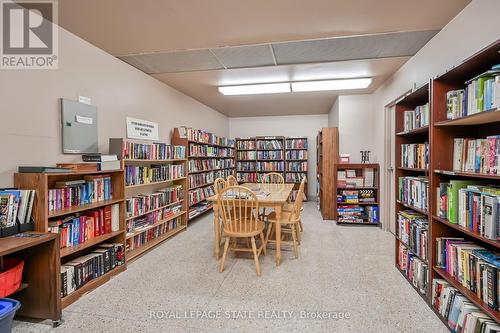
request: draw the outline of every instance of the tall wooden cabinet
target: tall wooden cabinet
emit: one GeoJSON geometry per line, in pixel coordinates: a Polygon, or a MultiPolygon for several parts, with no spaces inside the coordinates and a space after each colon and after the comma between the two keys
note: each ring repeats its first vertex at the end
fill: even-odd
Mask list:
{"type": "Polygon", "coordinates": [[[331,127],[329,128],[323,128],[318,132],[317,139],[317,174],[318,188],[317,192],[319,204],[319,209],[324,220],[332,220],[335,218],[336,198],[335,188],[336,180],[335,167],[339,160],[339,135],[337,127],[331,127]]]}

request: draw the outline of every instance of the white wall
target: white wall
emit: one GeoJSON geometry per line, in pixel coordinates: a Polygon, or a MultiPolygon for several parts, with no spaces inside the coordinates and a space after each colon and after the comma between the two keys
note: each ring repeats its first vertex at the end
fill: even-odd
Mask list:
{"type": "Polygon", "coordinates": [[[229,118],[229,132],[231,137],[272,136],[304,136],[308,138],[308,188],[309,200],[311,200],[315,194],[316,184],[316,136],[319,130],[324,127],[328,127],[328,114],[322,115],[286,116],[252,117],[229,118]]]}
{"type": "MultiPolygon", "coordinates": [[[[500,29],[498,23],[498,15],[500,11],[500,0],[473,0],[468,6],[451,21],[430,41],[414,56],[405,64],[372,95],[370,105],[364,103],[364,98],[360,96],[343,96],[343,98],[351,99],[352,103],[342,104],[342,98],[340,99],[339,112],[339,130],[342,137],[346,130],[343,126],[342,117],[352,112],[354,101],[358,100],[360,104],[364,104],[368,108],[362,112],[364,119],[358,119],[363,125],[357,129],[362,133],[370,133],[369,138],[374,151],[374,156],[381,165],[382,170],[385,170],[384,149],[384,106],[391,102],[412,88],[421,86],[437,75],[441,74],[488,45],[500,38],[500,29]]],[[[385,180],[383,171],[381,177],[382,185],[385,180]]]]}
{"type": "Polygon", "coordinates": [[[339,121],[339,98],[337,97],[328,114],[328,127],[338,127],[339,121]]]}
{"type": "Polygon", "coordinates": [[[0,163],[0,187],[11,186],[14,173],[19,165],[54,165],[58,162],[69,162],[81,160],[79,155],[62,155],[60,139],[59,98],[77,99],[79,95],[90,97],[98,109],[99,145],[101,151],[107,152],[108,137],[126,137],[125,117],[130,116],[159,123],[161,141],[169,142],[172,128],[185,125],[208,130],[226,137],[229,133],[228,118],[221,114],[123,62],[61,28],[59,34],[59,70],[0,70],[0,149],[2,156],[0,163]]]}

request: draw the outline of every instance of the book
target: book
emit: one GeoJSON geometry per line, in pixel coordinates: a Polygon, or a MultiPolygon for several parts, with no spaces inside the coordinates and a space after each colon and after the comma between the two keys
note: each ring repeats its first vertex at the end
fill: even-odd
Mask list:
{"type": "Polygon", "coordinates": [[[83,154],[82,157],[82,161],[87,162],[101,162],[114,161],[118,160],[118,156],[115,154],[105,154],[97,153],[94,153],[90,154],[83,154]]]}
{"type": "Polygon", "coordinates": [[[59,167],[55,167],[35,166],[19,166],[18,168],[18,172],[21,173],[69,173],[73,172],[73,170],[68,168],[59,167]]]}
{"type": "Polygon", "coordinates": [[[88,163],[83,162],[79,163],[57,163],[58,167],[70,169],[76,172],[90,172],[97,171],[99,170],[98,163],[88,163]]]}
{"type": "Polygon", "coordinates": [[[448,184],[447,191],[447,196],[448,200],[447,209],[448,209],[447,214],[448,221],[453,224],[458,224],[458,193],[459,189],[464,188],[475,183],[475,181],[461,180],[451,180],[448,184]]]}

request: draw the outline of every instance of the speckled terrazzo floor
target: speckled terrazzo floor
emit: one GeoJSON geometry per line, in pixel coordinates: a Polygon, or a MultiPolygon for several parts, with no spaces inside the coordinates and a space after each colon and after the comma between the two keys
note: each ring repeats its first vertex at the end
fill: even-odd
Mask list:
{"type": "Polygon", "coordinates": [[[305,230],[298,260],[292,259],[292,252],[285,252],[281,267],[274,266],[273,251],[261,259],[262,276],[258,278],[255,273],[253,260],[228,258],[225,273],[219,273],[213,256],[212,216],[208,215],[191,224],[187,231],[180,234],[129,265],[127,270],[106,284],[83,297],[63,311],[64,325],[52,330],[49,322],[36,323],[15,321],[13,332],[252,332],[423,332],[442,333],[449,332],[393,266],[393,236],[376,228],[340,226],[322,221],[314,203],[310,202],[305,205],[303,216],[305,230]]]}

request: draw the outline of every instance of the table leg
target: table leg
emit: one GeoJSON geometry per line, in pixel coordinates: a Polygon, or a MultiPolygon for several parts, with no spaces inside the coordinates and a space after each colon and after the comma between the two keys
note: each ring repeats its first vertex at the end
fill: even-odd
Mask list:
{"type": "Polygon", "coordinates": [[[281,255],[281,225],[280,221],[281,217],[282,207],[281,205],[277,205],[274,207],[276,215],[277,223],[275,223],[276,231],[276,265],[278,266],[280,265],[281,255]]]}
{"type": "Polygon", "coordinates": [[[220,225],[218,209],[218,205],[214,203],[213,207],[214,217],[214,230],[215,256],[217,260],[219,259],[220,255],[220,225]]]}

